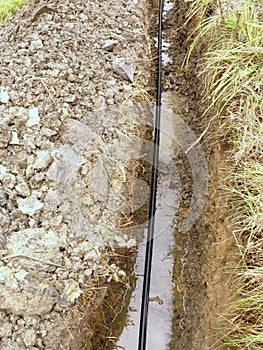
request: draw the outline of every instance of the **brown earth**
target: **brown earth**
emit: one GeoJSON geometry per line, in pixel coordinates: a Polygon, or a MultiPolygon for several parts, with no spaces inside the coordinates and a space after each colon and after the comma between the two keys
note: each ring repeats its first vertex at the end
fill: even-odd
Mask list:
{"type": "MultiPolygon", "coordinates": [[[[209,182],[206,203],[202,215],[188,234],[182,237],[182,233],[177,232],[176,239],[180,242],[179,247],[184,243],[186,247],[183,252],[175,247],[175,268],[174,273],[177,286],[175,293],[176,307],[178,311],[175,315],[174,323],[175,337],[178,340],[171,344],[171,349],[203,350],[214,349],[221,344],[219,329],[224,321],[218,316],[226,310],[229,299],[234,296],[231,287],[231,274],[229,273],[238,261],[237,251],[232,234],[232,228],[230,224],[230,209],[229,200],[222,189],[226,177],[230,170],[230,166],[227,161],[228,147],[222,136],[220,120],[212,119],[214,110],[204,116],[203,114],[207,106],[204,100],[204,83],[198,75],[201,69],[200,59],[205,43],[201,43],[194,52],[187,67],[182,65],[191,42],[189,37],[192,32],[193,22],[186,23],[189,3],[178,1],[173,1],[174,7],[168,14],[165,24],[165,38],[171,45],[169,49],[169,56],[173,61],[165,71],[165,83],[166,89],[175,90],[176,94],[185,105],[179,112],[181,117],[194,132],[198,138],[205,131],[200,143],[207,159],[209,182]]],[[[192,175],[188,160],[185,154],[181,154],[178,164],[183,184],[182,198],[188,198],[183,201],[180,215],[182,219],[187,212],[191,194],[192,175]]],[[[178,113],[178,103],[171,98],[171,105],[177,107],[174,113],[178,113]]]]}
{"type": "Polygon", "coordinates": [[[132,256],[137,242],[127,229],[121,230],[133,212],[130,196],[132,185],[132,176],[126,181],[132,167],[133,152],[140,155],[140,145],[132,136],[140,137],[141,127],[149,116],[135,105],[142,95],[149,79],[150,54],[147,44],[147,26],[144,0],[139,4],[118,0],[111,1],[51,0],[47,3],[43,1],[31,0],[8,24],[0,28],[0,81],[1,91],[0,114],[0,154],[1,158],[0,175],[0,241],[1,245],[0,276],[0,302],[1,308],[0,347],[5,350],[24,349],[79,349],[85,344],[87,349],[92,347],[90,340],[92,331],[88,322],[106,295],[108,285],[106,281],[115,280],[125,286],[127,277],[121,266],[121,259],[111,262],[118,249],[126,249],[132,256]],[[113,68],[113,61],[117,58],[123,58],[122,66],[113,68]]]}

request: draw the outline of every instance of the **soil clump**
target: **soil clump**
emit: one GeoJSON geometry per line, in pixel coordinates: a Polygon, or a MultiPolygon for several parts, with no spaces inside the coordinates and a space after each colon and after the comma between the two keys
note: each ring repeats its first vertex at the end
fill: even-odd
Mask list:
{"type": "Polygon", "coordinates": [[[131,140],[131,135],[139,135],[140,126],[150,116],[140,108],[136,110],[134,104],[149,79],[150,53],[145,45],[147,41],[144,14],[144,2],[114,0],[109,1],[51,0],[47,4],[43,1],[31,0],[7,25],[0,27],[0,83],[1,91],[0,114],[0,199],[1,203],[0,216],[0,298],[1,316],[0,347],[5,350],[42,349],[46,350],[92,348],[89,340],[92,336],[89,320],[106,295],[108,287],[100,282],[113,280],[126,284],[126,272],[116,263],[110,263],[111,257],[118,248],[130,250],[136,246],[136,241],[126,229],[123,233],[124,220],[132,211],[128,186],[132,186],[132,176],[127,183],[126,178],[133,156],[131,150],[140,152],[140,145],[131,140]]]}

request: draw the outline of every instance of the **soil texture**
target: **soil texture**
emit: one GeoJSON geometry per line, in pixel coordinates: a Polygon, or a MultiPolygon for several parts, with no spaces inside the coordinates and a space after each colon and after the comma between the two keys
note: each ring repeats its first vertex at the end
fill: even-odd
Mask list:
{"type": "Polygon", "coordinates": [[[0,249],[0,303],[1,307],[0,348],[6,350],[53,349],[90,349],[92,333],[88,321],[106,295],[107,286],[104,282],[112,280],[126,282],[126,274],[117,263],[111,260],[118,248],[133,250],[137,241],[119,228],[125,225],[132,210],[130,200],[132,178],[126,181],[132,156],[128,151],[141,148],[130,140],[131,135],[139,133],[139,124],[146,119],[146,114],[132,105],[149,80],[149,70],[150,54],[147,43],[147,24],[145,20],[145,2],[115,0],[111,1],[54,0],[46,1],[30,0],[26,6],[5,26],[0,27],[0,82],[1,90],[0,113],[0,249]]]}
{"type": "MultiPolygon", "coordinates": [[[[201,215],[189,232],[183,232],[178,225],[175,234],[175,259],[174,276],[176,285],[174,297],[175,299],[174,338],[171,342],[171,349],[202,350],[215,349],[220,344],[220,335],[218,331],[224,321],[218,317],[225,309],[229,300],[233,295],[230,285],[231,275],[228,273],[237,262],[238,258],[229,218],[229,204],[222,188],[222,181],[230,170],[226,160],[228,147],[220,134],[220,121],[212,119],[214,110],[207,114],[203,114],[207,106],[204,100],[204,84],[198,74],[201,68],[199,64],[202,51],[202,42],[192,55],[187,68],[183,63],[191,43],[192,21],[187,23],[187,13],[189,6],[188,2],[173,1],[173,7],[168,13],[164,25],[166,41],[170,44],[169,49],[169,57],[173,62],[166,64],[164,82],[165,90],[174,91],[169,104],[174,107],[174,111],[192,130],[200,142],[195,145],[189,144],[190,152],[182,152],[178,160],[178,169],[181,175],[182,185],[182,200],[179,215],[179,221],[184,219],[188,214],[194,183],[194,174],[189,161],[193,150],[201,146],[205,156],[207,165],[208,184],[204,207],[201,215]]],[[[200,168],[200,175],[204,170],[200,168]]]]}

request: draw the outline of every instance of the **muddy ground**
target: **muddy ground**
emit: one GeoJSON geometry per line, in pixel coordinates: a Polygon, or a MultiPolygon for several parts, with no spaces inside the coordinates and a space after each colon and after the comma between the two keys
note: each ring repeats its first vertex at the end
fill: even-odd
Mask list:
{"type": "MultiPolygon", "coordinates": [[[[230,170],[230,166],[227,162],[228,145],[222,136],[220,120],[214,119],[210,122],[216,111],[210,110],[209,114],[203,115],[207,105],[204,99],[205,86],[199,74],[201,70],[200,58],[206,43],[201,43],[193,53],[188,66],[184,66],[183,63],[190,45],[193,23],[186,24],[188,4],[180,1],[173,1],[174,7],[168,14],[167,19],[164,24],[166,40],[171,44],[169,48],[169,56],[173,62],[165,69],[165,87],[170,91],[176,90],[175,96],[180,96],[180,106],[177,99],[171,101],[171,105],[175,107],[175,111],[190,127],[198,138],[206,130],[200,142],[206,158],[209,179],[207,195],[202,215],[189,232],[184,234],[176,227],[175,238],[175,261],[174,276],[177,287],[175,291],[175,306],[177,310],[174,320],[174,336],[177,340],[171,349],[203,350],[214,349],[221,345],[219,328],[223,325],[224,321],[218,316],[226,310],[229,299],[233,297],[231,289],[231,276],[229,272],[237,262],[238,258],[229,218],[231,214],[229,200],[223,192],[224,180],[230,170]],[[182,108],[182,100],[185,104],[182,108]]],[[[178,168],[181,174],[183,186],[181,207],[179,217],[183,220],[188,210],[193,189],[193,175],[189,160],[189,155],[182,153],[178,160],[178,168]]]]}
{"type": "MultiPolygon", "coordinates": [[[[3,350],[40,349],[102,349],[106,347],[112,321],[123,307],[130,282],[126,275],[131,272],[136,254],[136,238],[141,239],[140,234],[129,228],[143,223],[147,210],[136,214],[136,208],[146,207],[147,189],[134,186],[135,178],[143,174],[144,180],[148,177],[146,168],[133,160],[142,157],[145,151],[137,138],[151,137],[151,101],[146,89],[154,89],[153,44],[150,35],[155,36],[156,20],[156,6],[150,12],[147,1],[113,1],[85,2],[78,0],[52,0],[48,2],[31,0],[10,23],[0,29],[0,84],[2,91],[0,107],[0,151],[1,155],[0,176],[0,245],[0,296],[1,312],[0,345],[3,350]],[[120,296],[114,300],[120,288],[120,296]]],[[[221,178],[227,169],[224,159],[227,146],[220,139],[215,121],[202,142],[209,168],[209,188],[203,216],[189,233],[183,233],[176,227],[175,241],[179,236],[180,243],[174,252],[176,262],[174,270],[176,310],[173,322],[174,336],[177,346],[171,345],[171,349],[203,350],[213,349],[218,342],[217,328],[220,323],[217,317],[231,294],[226,283],[229,277],[224,269],[232,258],[234,248],[226,214],[227,202],[219,188],[221,178]]],[[[181,103],[179,112],[177,102],[170,100],[176,111],[198,136],[208,125],[208,117],[202,117],[201,84],[196,75],[198,54],[192,57],[189,68],[181,68],[189,43],[187,39],[192,25],[185,26],[187,3],[174,0],[174,7],[168,14],[164,25],[166,40],[171,43],[168,53],[173,62],[166,66],[164,73],[164,89],[178,92],[181,103]]],[[[183,186],[180,217],[186,216],[194,186],[188,159],[182,151],[177,163],[183,186]]]]}

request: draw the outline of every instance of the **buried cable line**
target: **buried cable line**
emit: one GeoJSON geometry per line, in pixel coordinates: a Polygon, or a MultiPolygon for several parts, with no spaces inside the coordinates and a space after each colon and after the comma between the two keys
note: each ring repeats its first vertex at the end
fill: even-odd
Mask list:
{"type": "Polygon", "coordinates": [[[156,107],[155,115],[154,138],[153,163],[152,166],[151,191],[149,213],[149,218],[147,232],[147,238],[145,254],[144,277],[143,282],[143,286],[141,308],[139,332],[138,350],[146,350],[147,327],[148,315],[150,286],[152,262],[154,235],[154,229],[156,205],[157,184],[158,174],[159,151],[160,135],[161,104],[162,76],[162,27],[163,5],[163,1],[159,0],[158,30],[158,41],[157,84],[156,107]]]}

